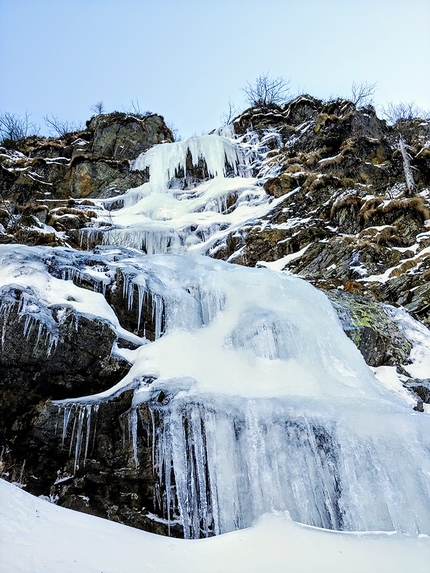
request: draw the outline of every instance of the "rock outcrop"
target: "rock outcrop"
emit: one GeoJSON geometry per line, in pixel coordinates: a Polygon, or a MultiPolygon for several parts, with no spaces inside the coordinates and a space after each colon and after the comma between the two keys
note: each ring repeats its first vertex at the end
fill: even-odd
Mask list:
{"type": "MultiPolygon", "coordinates": [[[[16,242],[32,245],[63,245],[66,241],[62,233],[85,226],[94,214],[91,209],[83,210],[74,201],[99,197],[113,197],[145,182],[148,175],[144,172],[131,170],[130,163],[140,153],[159,143],[173,141],[173,135],[161,116],[154,114],[139,116],[115,112],[96,116],[89,120],[85,130],[69,133],[59,138],[30,137],[14,143],[13,149],[0,148],[0,194],[3,204],[0,216],[2,234],[0,240],[3,244],[16,242]]],[[[68,243],[73,242],[73,238],[67,237],[68,243]]]]}

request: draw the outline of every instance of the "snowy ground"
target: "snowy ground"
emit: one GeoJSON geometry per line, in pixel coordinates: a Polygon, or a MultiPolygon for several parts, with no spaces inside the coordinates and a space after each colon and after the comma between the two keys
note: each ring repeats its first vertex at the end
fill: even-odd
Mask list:
{"type": "Polygon", "coordinates": [[[64,509],[34,497],[12,485],[0,480],[0,569],[2,573],[159,573],[163,572],[182,573],[241,573],[278,573],[361,573],[365,571],[379,573],[428,573],[430,560],[430,538],[423,535],[416,537],[393,533],[336,533],[300,525],[290,520],[287,514],[266,514],[251,528],[203,540],[180,540],[158,536],[94,517],[64,509]]]}

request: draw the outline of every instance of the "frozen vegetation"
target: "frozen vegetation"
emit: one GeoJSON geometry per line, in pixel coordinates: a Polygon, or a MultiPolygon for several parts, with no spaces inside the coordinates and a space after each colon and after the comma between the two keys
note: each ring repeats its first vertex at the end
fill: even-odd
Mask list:
{"type": "MultiPolygon", "coordinates": [[[[266,146],[246,137],[237,142],[226,132],[154,147],[134,161],[134,169],[149,169],[149,181],[120,197],[121,208],[115,210],[100,199],[106,224],[83,231],[82,244],[101,231],[103,244],[95,249],[89,266],[84,251],[0,245],[2,292],[24,291],[20,310],[27,329],[37,328],[48,355],[56,345],[56,327],[48,311],[54,307],[107,321],[121,339],[134,344],[128,348],[118,345],[113,349],[133,365],[123,380],[105,392],[56,403],[63,413],[63,439],[69,439],[75,471],[84,464],[93,427],[91,419],[99,405],[130,389],[134,393],[129,419],[135,466],[143,465],[139,440],[144,408],[151,416],[152,462],[159,483],[158,509],[166,523],[181,523],[186,540],[169,540],[57,508],[0,483],[0,557],[5,573],[33,571],[193,571],[334,571],[426,572],[430,556],[430,417],[413,411],[406,396],[381,383],[367,366],[354,344],[346,337],[327,298],[303,280],[271,269],[248,268],[209,258],[232,230],[242,228],[274,207],[260,184],[277,168],[269,165],[266,146]],[[145,327],[144,309],[150,304],[155,332],[155,341],[126,331],[104,297],[105,289],[112,285],[119,270],[124,278],[124,297],[132,304],[133,292],[138,291],[138,322],[145,327]],[[194,167],[203,162],[207,177],[203,183],[185,177],[189,159],[194,167]],[[78,285],[83,280],[93,285],[94,292],[78,285]],[[222,534],[219,538],[195,540],[222,534]]],[[[413,333],[415,347],[410,372],[428,373],[423,332],[399,313],[399,324],[413,333]]],[[[11,308],[6,296],[0,312],[5,317],[11,308]]]]}

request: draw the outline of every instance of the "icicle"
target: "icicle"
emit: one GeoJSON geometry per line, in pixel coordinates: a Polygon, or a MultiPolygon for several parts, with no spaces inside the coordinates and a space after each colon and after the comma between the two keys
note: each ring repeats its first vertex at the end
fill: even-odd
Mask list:
{"type": "Polygon", "coordinates": [[[127,299],[127,306],[128,310],[131,310],[133,306],[134,296],[134,289],[133,276],[126,273],[123,269],[122,273],[123,279],[123,297],[127,299]]]}
{"type": "Polygon", "coordinates": [[[63,449],[67,438],[70,420],[73,414],[73,425],[70,433],[69,452],[70,457],[73,450],[74,464],[74,474],[79,469],[81,458],[83,467],[85,467],[90,445],[91,431],[93,431],[93,449],[96,435],[96,426],[91,430],[91,423],[93,414],[97,414],[99,408],[99,404],[89,404],[68,403],[59,405],[59,411],[63,413],[62,444],[63,449]],[[82,453],[82,445],[84,446],[82,453]]]}
{"type": "Polygon", "coordinates": [[[93,439],[92,448],[94,451],[97,431],[97,414],[100,406],[101,405],[97,403],[92,405],[93,413],[94,411],[94,417],[93,415],[95,422],[94,420],[93,439]]]}
{"type": "Polygon", "coordinates": [[[149,168],[151,186],[161,193],[166,191],[169,180],[173,178],[178,170],[186,170],[187,156],[190,152],[193,166],[197,166],[200,159],[204,160],[210,177],[225,176],[227,164],[237,173],[237,166],[242,153],[239,146],[231,140],[221,136],[213,134],[204,136],[191,138],[185,141],[155,146],[137,158],[132,164],[132,169],[141,170],[149,168]]]}
{"type": "MultiPolygon", "coordinates": [[[[426,511],[414,497],[413,491],[430,491],[430,485],[424,475],[410,476],[402,494],[408,497],[411,508],[406,514],[399,506],[396,487],[399,482],[399,472],[407,471],[408,459],[402,464],[383,465],[381,460],[394,454],[385,439],[362,435],[359,426],[345,424],[348,416],[339,424],[328,423],[317,415],[296,415],[288,402],[276,400],[247,400],[244,404],[234,403],[228,413],[225,403],[220,410],[216,405],[174,398],[164,406],[157,400],[149,403],[153,421],[153,465],[159,480],[159,491],[165,495],[165,514],[169,520],[178,512],[186,538],[197,538],[226,532],[252,524],[256,517],[267,511],[288,509],[295,520],[315,526],[339,530],[397,529],[408,532],[421,532],[426,511]],[[362,499],[373,499],[378,511],[373,511],[372,503],[363,507],[362,499]]],[[[394,424],[389,433],[389,440],[393,439],[394,424]]]]}
{"type": "Polygon", "coordinates": [[[154,293],[152,295],[152,316],[155,326],[155,337],[156,339],[160,338],[162,331],[164,304],[163,298],[159,295],[154,293]]]}
{"type": "Polygon", "coordinates": [[[132,444],[134,461],[135,461],[136,469],[139,465],[138,456],[138,445],[137,441],[138,423],[138,417],[136,408],[132,408],[128,415],[129,422],[129,426],[131,433],[132,444]]]}
{"type": "Polygon", "coordinates": [[[65,440],[67,435],[67,430],[72,408],[70,405],[66,405],[63,409],[63,422],[62,443],[62,447],[64,447],[65,440]]]}
{"type": "Polygon", "coordinates": [[[142,314],[142,310],[145,304],[148,293],[146,287],[146,285],[139,284],[137,285],[138,289],[138,331],[140,328],[140,326],[142,314]]]}
{"type": "Polygon", "coordinates": [[[89,404],[85,406],[86,429],[86,434],[85,447],[83,465],[85,467],[88,454],[89,443],[90,439],[91,425],[91,421],[92,405],[89,404]]]}
{"type": "Polygon", "coordinates": [[[5,304],[2,300],[0,310],[0,315],[3,319],[2,332],[1,340],[2,344],[2,348],[4,347],[6,331],[6,325],[8,325],[10,312],[13,306],[13,305],[6,303],[5,304]]]}
{"type": "Polygon", "coordinates": [[[71,456],[75,434],[76,427],[77,421],[76,409],[77,408],[73,407],[74,416],[73,420],[73,424],[70,441],[69,448],[69,456],[71,456]]]}
{"type": "Polygon", "coordinates": [[[74,474],[79,466],[79,461],[81,450],[83,435],[83,428],[85,417],[85,407],[79,407],[76,415],[77,419],[77,426],[75,446],[74,467],[74,474]]]}

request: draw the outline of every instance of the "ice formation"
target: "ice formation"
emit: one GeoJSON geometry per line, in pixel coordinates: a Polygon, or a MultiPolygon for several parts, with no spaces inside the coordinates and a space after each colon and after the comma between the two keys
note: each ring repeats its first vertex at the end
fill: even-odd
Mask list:
{"type": "Polygon", "coordinates": [[[250,526],[259,515],[270,510],[288,510],[296,521],[328,529],[400,531],[410,533],[430,533],[430,469],[428,427],[430,420],[413,414],[407,401],[383,388],[368,368],[354,345],[344,334],[326,297],[302,280],[265,269],[249,269],[201,257],[135,255],[127,259],[125,296],[130,297],[131,285],[136,285],[139,301],[149,294],[157,316],[157,339],[133,352],[134,367],[119,385],[107,393],[81,398],[81,410],[128,388],[134,388],[133,408],[129,413],[135,460],[139,466],[139,438],[144,430],[139,412],[147,407],[152,418],[153,464],[159,480],[158,510],[167,520],[182,522],[185,538],[208,536],[250,526]]]}
{"type": "Polygon", "coordinates": [[[104,205],[109,209],[92,228],[82,230],[82,244],[89,247],[98,243],[141,249],[148,254],[176,254],[181,253],[212,254],[221,248],[228,234],[233,233],[246,224],[250,224],[276,206],[279,201],[271,202],[260,184],[276,169],[266,159],[269,140],[277,141],[275,136],[270,133],[261,141],[250,136],[235,141],[226,131],[224,136],[215,134],[191,138],[183,142],[161,144],[152,148],[137,158],[133,164],[134,169],[149,170],[149,181],[117,198],[111,204],[122,205],[121,209],[113,209],[105,200],[104,205]],[[200,179],[196,179],[192,174],[195,169],[200,169],[200,179]]]}
{"type": "Polygon", "coordinates": [[[326,296],[300,279],[267,269],[251,269],[196,255],[209,253],[230,233],[260,217],[273,207],[261,185],[268,168],[257,152],[252,156],[258,164],[245,161],[246,152],[254,153],[251,146],[216,134],[186,142],[155,147],[137,160],[134,168],[149,168],[149,182],[123,196],[124,208],[111,212],[111,226],[102,232],[104,246],[93,251],[90,265],[85,254],[70,250],[0,246],[2,289],[15,284],[31,291],[47,305],[60,303],[108,320],[120,337],[127,337],[137,344],[136,350],[115,349],[134,364],[127,376],[113,388],[101,394],[57,403],[64,417],[63,438],[75,459],[75,471],[84,464],[92,434],[92,417],[99,404],[130,388],[135,392],[129,416],[135,463],[140,466],[139,442],[142,432],[149,432],[153,447],[153,466],[159,481],[155,507],[164,519],[182,523],[185,537],[199,538],[249,526],[262,514],[271,510],[288,510],[296,521],[328,529],[401,531],[408,534],[430,533],[430,417],[413,413],[408,402],[379,383],[341,327],[326,296]],[[125,332],[102,294],[115,280],[117,271],[123,276],[123,293],[130,309],[135,307],[143,337],[125,332]],[[193,164],[204,161],[209,178],[200,184],[175,185],[178,169],[185,171],[189,153],[193,164]],[[153,429],[141,426],[141,412],[150,414],[153,429]],[[84,277],[94,286],[94,293],[79,286],[84,277]],[[155,340],[150,343],[144,338],[148,328],[153,329],[155,340]]]}
{"type": "Polygon", "coordinates": [[[162,191],[166,189],[168,182],[181,170],[186,171],[187,165],[187,156],[190,155],[192,166],[197,166],[200,160],[204,161],[208,175],[212,177],[225,176],[229,167],[237,174],[239,163],[245,159],[245,155],[240,147],[230,138],[215,134],[193,137],[184,141],[163,144],[153,147],[148,151],[140,155],[132,164],[132,168],[142,170],[149,169],[151,184],[162,191]]]}
{"type": "MultiPolygon", "coordinates": [[[[329,302],[323,295],[299,279],[264,270],[246,269],[208,260],[155,257],[146,265],[164,281],[156,286],[156,293],[165,292],[166,334],[154,343],[140,348],[127,380],[143,380],[135,390],[134,408],[147,404],[153,418],[154,465],[160,480],[160,507],[167,519],[181,518],[186,538],[222,533],[250,525],[259,515],[272,509],[289,510],[295,520],[319,527],[350,530],[396,530],[411,533],[430,532],[430,460],[428,455],[427,418],[421,428],[406,403],[380,386],[351,342],[342,332],[329,302]],[[418,473],[410,473],[412,464],[418,473]]],[[[131,423],[138,424],[140,419],[136,415],[131,423]]]]}

